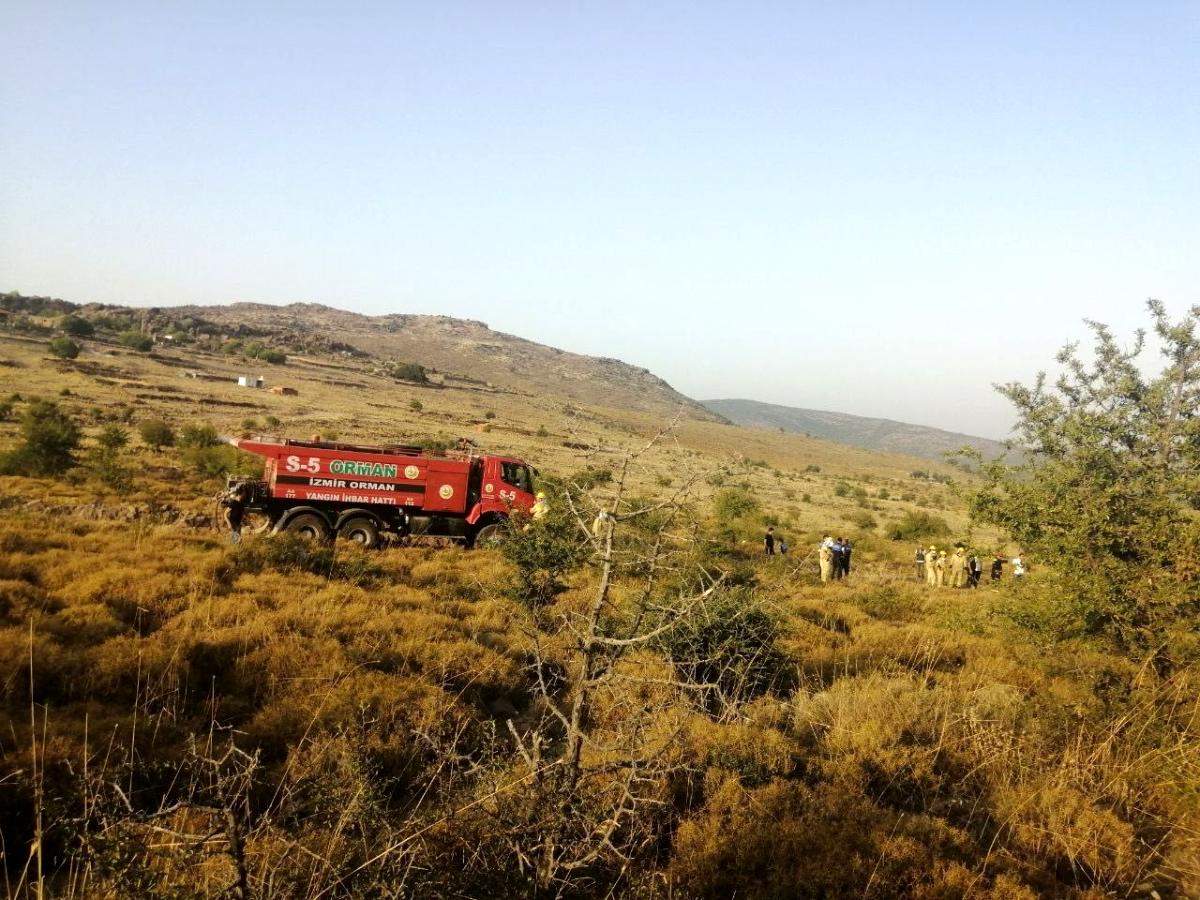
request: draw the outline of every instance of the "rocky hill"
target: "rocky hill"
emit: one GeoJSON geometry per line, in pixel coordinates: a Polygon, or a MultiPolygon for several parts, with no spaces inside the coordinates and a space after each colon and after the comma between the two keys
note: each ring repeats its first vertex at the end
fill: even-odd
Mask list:
{"type": "Polygon", "coordinates": [[[712,419],[714,415],[646,369],[617,360],[572,353],[491,329],[483,322],[442,316],[399,314],[372,317],[308,302],[279,306],[242,302],[218,306],[187,306],[161,310],[177,317],[191,317],[275,338],[292,347],[307,335],[320,335],[381,359],[415,363],[436,371],[485,382],[507,389],[535,393],[548,393],[583,404],[657,412],[685,408],[693,418],[712,419]]]}
{"type": "Polygon", "coordinates": [[[720,399],[702,401],[709,410],[739,425],[774,429],[816,437],[869,449],[939,460],[943,459],[946,452],[958,450],[966,446],[979,450],[986,457],[996,457],[1005,451],[1004,444],[995,440],[890,420],[858,416],[841,413],[789,407],[744,399],[720,399]]]}

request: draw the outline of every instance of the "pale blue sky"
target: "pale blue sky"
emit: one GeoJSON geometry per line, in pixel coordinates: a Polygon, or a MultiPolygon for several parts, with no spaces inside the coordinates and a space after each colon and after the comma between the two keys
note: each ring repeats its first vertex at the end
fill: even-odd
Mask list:
{"type": "Polygon", "coordinates": [[[377,3],[0,2],[0,289],[129,304],[312,300],[370,313],[425,312],[470,317],[541,342],[645,365],[694,397],[732,396],[897,418],[995,436],[1008,426],[1007,410],[989,383],[1032,374],[1090,316],[1133,328],[1149,295],[1178,311],[1200,300],[1200,3],[377,3]]]}

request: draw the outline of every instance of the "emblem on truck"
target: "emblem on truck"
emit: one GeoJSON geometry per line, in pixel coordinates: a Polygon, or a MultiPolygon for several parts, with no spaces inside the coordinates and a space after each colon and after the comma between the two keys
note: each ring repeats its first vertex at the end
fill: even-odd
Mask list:
{"type": "Polygon", "coordinates": [[[447,484],[445,484],[440,487],[438,492],[440,497],[444,500],[448,500],[454,495],[454,490],[452,486],[447,484]]]}
{"type": "Polygon", "coordinates": [[[419,476],[419,468],[415,465],[409,465],[405,467],[404,474],[404,478],[411,480],[416,480],[419,476]]]}

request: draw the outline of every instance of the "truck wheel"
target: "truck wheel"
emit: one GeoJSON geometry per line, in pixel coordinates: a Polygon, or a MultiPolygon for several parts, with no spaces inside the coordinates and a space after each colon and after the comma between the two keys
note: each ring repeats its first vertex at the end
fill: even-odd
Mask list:
{"type": "Polygon", "coordinates": [[[475,533],[472,545],[476,547],[489,547],[494,546],[502,542],[505,537],[505,527],[504,523],[494,522],[486,525],[481,528],[475,533]]]}
{"type": "Polygon", "coordinates": [[[373,521],[364,517],[355,517],[342,524],[338,531],[338,537],[353,542],[366,549],[375,549],[380,542],[378,529],[373,521]]]}
{"type": "Polygon", "coordinates": [[[309,540],[320,541],[326,541],[329,537],[329,531],[328,524],[319,515],[312,513],[303,513],[289,520],[283,531],[309,540]]]}

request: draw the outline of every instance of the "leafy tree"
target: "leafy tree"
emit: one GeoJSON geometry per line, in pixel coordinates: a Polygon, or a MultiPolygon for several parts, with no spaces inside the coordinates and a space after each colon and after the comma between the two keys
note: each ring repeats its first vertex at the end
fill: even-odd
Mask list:
{"type": "Polygon", "coordinates": [[[22,443],[0,459],[0,473],[38,476],[60,475],[75,464],[74,453],[79,444],[80,432],[72,417],[51,401],[35,400],[28,407],[22,417],[21,426],[22,443]]]}
{"type": "Polygon", "coordinates": [[[152,339],[148,336],[140,332],[130,330],[120,334],[118,338],[119,343],[125,346],[140,352],[146,352],[152,349],[153,345],[152,339]]]}
{"type": "Polygon", "coordinates": [[[175,441],[175,433],[169,424],[161,419],[146,419],[139,426],[139,434],[143,442],[148,446],[155,449],[173,445],[175,441]]]}
{"type": "Polygon", "coordinates": [[[79,345],[69,338],[61,336],[55,338],[50,341],[48,346],[51,354],[57,357],[65,359],[74,359],[79,355],[80,351],[79,345]]]}
{"type": "Polygon", "coordinates": [[[63,317],[59,322],[60,327],[65,334],[76,337],[90,337],[95,333],[95,327],[91,322],[79,316],[71,314],[63,317]]]}
{"type": "Polygon", "coordinates": [[[277,365],[281,365],[287,362],[287,355],[281,351],[273,349],[265,349],[259,354],[258,358],[270,364],[277,365]]]}
{"type": "Polygon", "coordinates": [[[1104,324],[1088,322],[1095,338],[1091,362],[1082,359],[1075,343],[1064,348],[1057,357],[1063,373],[1052,385],[1042,372],[1031,387],[1013,382],[998,389],[1016,407],[1023,460],[984,462],[975,454],[985,481],[971,499],[975,518],[1004,527],[1033,557],[1057,563],[1062,586],[1077,612],[1076,625],[1084,632],[1106,634],[1127,651],[1150,655],[1162,671],[1183,648],[1200,609],[1200,526],[1196,517],[1200,496],[1200,307],[1192,307],[1180,322],[1171,322],[1160,302],[1149,301],[1152,329],[1163,359],[1158,374],[1147,374],[1143,361],[1146,331],[1139,330],[1131,347],[1123,348],[1104,324]]]}

